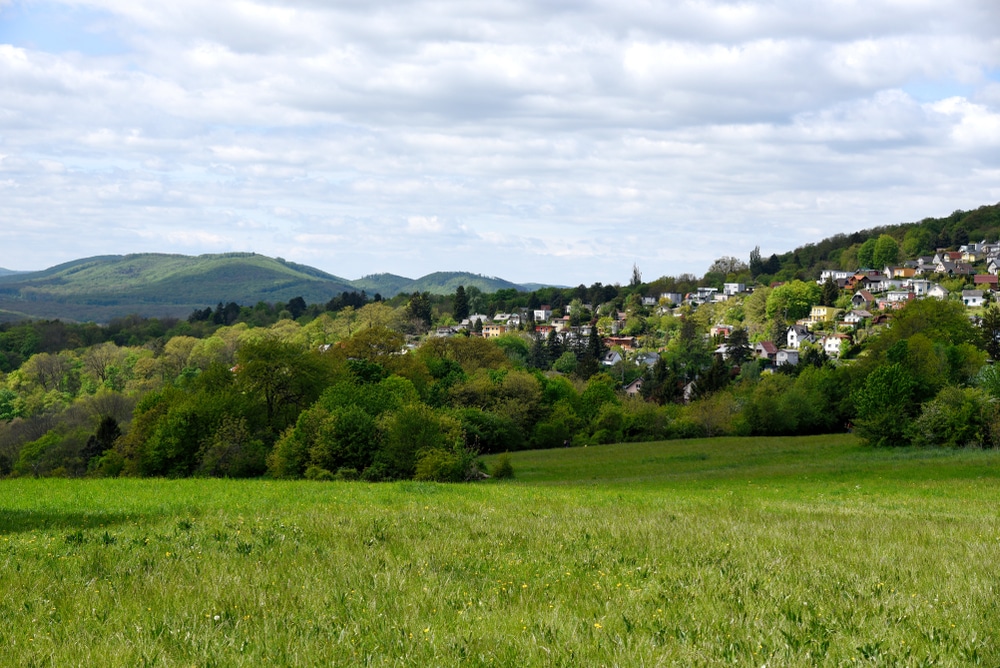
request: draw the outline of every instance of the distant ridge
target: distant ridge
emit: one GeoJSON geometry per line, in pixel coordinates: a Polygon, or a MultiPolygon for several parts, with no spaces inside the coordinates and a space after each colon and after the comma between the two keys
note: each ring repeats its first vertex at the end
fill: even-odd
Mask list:
{"type": "Polygon", "coordinates": [[[485,293],[492,293],[502,290],[512,289],[521,292],[528,292],[545,287],[563,287],[546,284],[535,283],[525,284],[517,284],[498,277],[492,277],[469,272],[434,272],[418,279],[413,279],[388,273],[374,274],[352,281],[353,285],[371,295],[377,293],[387,298],[403,293],[424,292],[441,295],[453,294],[460,285],[466,288],[473,287],[485,293]]]}
{"type": "Polygon", "coordinates": [[[314,268],[252,253],[233,253],[193,256],[148,253],[143,254],[100,256],[71,261],[42,271],[0,275],[0,310],[36,317],[105,322],[112,318],[132,314],[159,316],[187,316],[194,309],[214,305],[220,301],[251,305],[261,301],[284,302],[301,295],[309,303],[325,303],[334,295],[355,290],[349,281],[314,268]]]}
{"type": "Polygon", "coordinates": [[[0,267],[0,276],[10,275],[14,274],[23,273],[27,273],[25,272],[21,272],[13,270],[11,270],[0,267]]]}
{"type": "Polygon", "coordinates": [[[324,304],[332,298],[345,292],[363,291],[389,298],[401,293],[422,292],[452,295],[459,285],[489,293],[504,289],[524,291],[525,287],[499,278],[466,272],[438,272],[416,279],[385,273],[371,275],[352,281],[309,266],[252,253],[232,253],[191,256],[171,254],[144,253],[125,255],[109,255],[78,259],[35,272],[0,272],[0,321],[30,317],[103,322],[128,315],[187,317],[193,310],[223,302],[251,305],[259,302],[280,303],[301,296],[308,303],[324,304]]]}

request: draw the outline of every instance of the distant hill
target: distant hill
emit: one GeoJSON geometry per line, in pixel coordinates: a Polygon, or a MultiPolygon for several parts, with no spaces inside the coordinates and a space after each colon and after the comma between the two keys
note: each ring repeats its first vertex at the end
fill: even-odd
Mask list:
{"type": "Polygon", "coordinates": [[[0,267],[0,276],[13,275],[11,274],[26,273],[7,269],[0,267]]]}
{"type": "Polygon", "coordinates": [[[389,298],[402,292],[406,291],[407,287],[413,283],[413,279],[389,273],[380,273],[366,276],[350,282],[357,290],[363,290],[369,295],[379,294],[384,297],[389,298]]]}
{"type": "MultiPolygon", "coordinates": [[[[387,298],[403,293],[424,292],[441,295],[453,294],[460,285],[466,288],[474,287],[485,293],[492,293],[505,289],[513,289],[519,291],[530,291],[534,289],[499,278],[467,272],[436,272],[417,279],[412,279],[388,273],[370,275],[351,282],[358,290],[364,289],[368,295],[378,293],[387,298]]],[[[541,288],[542,284],[531,284],[541,288]]]]}
{"type": "Polygon", "coordinates": [[[259,301],[284,302],[301,295],[308,303],[324,303],[337,294],[355,289],[350,281],[310,267],[251,253],[188,256],[152,254],[101,256],[72,261],[41,271],[0,275],[0,310],[37,317],[104,322],[112,318],[129,314],[186,316],[194,309],[231,301],[243,304],[254,304],[259,301]]]}

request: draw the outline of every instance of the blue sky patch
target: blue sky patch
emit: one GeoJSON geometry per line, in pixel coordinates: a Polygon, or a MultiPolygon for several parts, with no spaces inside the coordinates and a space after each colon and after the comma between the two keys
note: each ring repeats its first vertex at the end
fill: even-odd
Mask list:
{"type": "Polygon", "coordinates": [[[114,20],[110,14],[52,4],[17,3],[0,9],[0,42],[18,47],[54,53],[78,52],[85,55],[100,56],[120,54],[129,50],[126,44],[114,33],[112,25],[114,20]]]}

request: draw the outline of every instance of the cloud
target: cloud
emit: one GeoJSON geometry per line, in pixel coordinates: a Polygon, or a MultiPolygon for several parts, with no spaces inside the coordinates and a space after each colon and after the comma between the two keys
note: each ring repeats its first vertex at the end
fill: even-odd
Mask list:
{"type": "Polygon", "coordinates": [[[0,34],[0,216],[5,222],[3,267],[33,269],[89,253],[148,251],[201,252],[248,250],[305,261],[347,278],[384,270],[413,275],[457,267],[521,280],[565,283],[626,281],[635,261],[646,275],[702,273],[716,256],[783,251],[831,234],[948,213],[997,200],[1000,47],[994,35],[1000,8],[987,0],[952,3],[842,0],[809,8],[789,0],[553,3],[524,1],[492,5],[385,0],[340,3],[256,0],[154,3],[117,0],[0,3],[0,22],[16,13],[15,29],[0,34]],[[82,18],[36,39],[42,19],[62,12],[82,18]]]}

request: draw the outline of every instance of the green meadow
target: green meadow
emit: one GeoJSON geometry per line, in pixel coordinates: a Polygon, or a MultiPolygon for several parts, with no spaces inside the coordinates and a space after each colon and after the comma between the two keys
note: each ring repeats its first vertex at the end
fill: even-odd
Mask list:
{"type": "Polygon", "coordinates": [[[564,666],[931,666],[1000,665],[1000,452],[978,450],[870,450],[846,435],[803,438],[705,439],[513,453],[515,480],[456,485],[405,482],[388,484],[292,481],[12,479],[0,484],[0,664],[15,666],[265,665],[564,666]]]}

